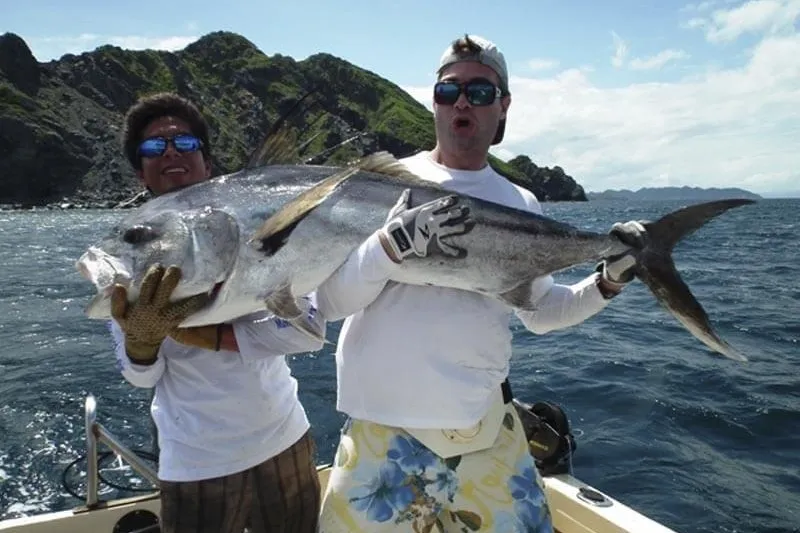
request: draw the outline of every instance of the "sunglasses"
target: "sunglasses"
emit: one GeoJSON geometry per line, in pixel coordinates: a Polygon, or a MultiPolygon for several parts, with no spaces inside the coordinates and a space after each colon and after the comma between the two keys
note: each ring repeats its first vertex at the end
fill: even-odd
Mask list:
{"type": "Polygon", "coordinates": [[[462,83],[454,81],[447,81],[437,82],[434,86],[434,101],[440,105],[454,105],[462,93],[466,94],[467,101],[474,106],[487,106],[493,104],[497,98],[502,97],[502,90],[488,80],[478,79],[462,83]]]}
{"type": "Polygon", "coordinates": [[[178,134],[172,137],[155,136],[143,140],[138,147],[138,152],[141,157],[152,158],[162,156],[165,152],[170,141],[178,153],[190,153],[201,149],[203,145],[202,141],[194,135],[188,134],[178,134]]]}

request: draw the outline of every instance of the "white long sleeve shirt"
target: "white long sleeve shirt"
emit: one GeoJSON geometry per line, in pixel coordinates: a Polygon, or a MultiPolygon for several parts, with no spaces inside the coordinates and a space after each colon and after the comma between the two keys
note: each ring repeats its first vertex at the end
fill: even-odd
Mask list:
{"type": "MultiPolygon", "coordinates": [[[[124,378],[135,387],[156,388],[150,411],[158,430],[159,456],[159,478],[168,481],[195,481],[237,473],[275,456],[296,442],[311,427],[297,395],[297,383],[286,362],[285,354],[320,350],[322,344],[267,313],[255,313],[232,323],[239,351],[213,351],[181,344],[168,337],[161,345],[156,362],[151,365],[135,365],[125,354],[123,333],[115,321],[110,321],[118,367],[124,378]]],[[[324,318],[317,312],[311,319],[324,327],[324,318]]]]}
{"type": "MultiPolygon", "coordinates": [[[[474,293],[447,288],[414,286],[387,281],[398,266],[387,256],[375,234],[364,242],[317,292],[321,311],[330,322],[344,318],[336,353],[338,391],[337,408],[351,417],[393,426],[425,428],[462,428],[472,426],[487,412],[493,393],[508,375],[512,351],[510,321],[514,311],[527,329],[538,334],[578,324],[603,309],[609,302],[598,292],[595,273],[573,285],[557,285],[550,275],[536,279],[532,286],[532,298],[538,309],[534,312],[516,311],[500,301],[474,293]]],[[[402,161],[417,175],[454,191],[541,214],[541,206],[532,193],[511,183],[488,166],[478,171],[452,170],[435,163],[425,151],[402,161]]]]}

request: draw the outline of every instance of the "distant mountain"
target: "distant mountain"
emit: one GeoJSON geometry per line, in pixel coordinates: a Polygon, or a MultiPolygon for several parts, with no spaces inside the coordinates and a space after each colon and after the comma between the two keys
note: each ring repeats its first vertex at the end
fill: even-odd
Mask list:
{"type": "Polygon", "coordinates": [[[763,199],[760,195],[738,188],[705,188],[685,186],[681,187],[641,188],[635,191],[625,189],[619,190],[608,190],[601,192],[587,192],[588,200],[700,200],[706,201],[733,198],[756,199],[763,199]]]}
{"type": "Polygon", "coordinates": [[[764,193],[764,198],[783,199],[793,199],[800,198],[800,190],[785,190],[783,191],[775,191],[768,193],[764,193]]]}
{"type": "MultiPolygon", "coordinates": [[[[315,108],[290,121],[299,143],[298,153],[306,162],[341,164],[371,152],[387,150],[399,158],[435,146],[433,114],[393,82],[327,53],[319,53],[300,61],[277,54],[268,57],[243,36],[226,31],[207,34],[176,53],[150,50],[133,51],[107,45],[79,55],[67,54],[57,60],[39,63],[23,39],[13,33],[0,34],[0,203],[14,206],[65,205],[136,205],[127,201],[143,189],[121,153],[120,140],[123,113],[142,95],[165,90],[174,91],[193,100],[208,119],[214,146],[213,165],[217,173],[232,172],[242,167],[278,117],[307,92],[315,88],[315,108]]],[[[508,163],[491,156],[489,164],[512,181],[534,192],[541,201],[586,201],[583,189],[560,168],[539,167],[523,155],[508,163]]]]}

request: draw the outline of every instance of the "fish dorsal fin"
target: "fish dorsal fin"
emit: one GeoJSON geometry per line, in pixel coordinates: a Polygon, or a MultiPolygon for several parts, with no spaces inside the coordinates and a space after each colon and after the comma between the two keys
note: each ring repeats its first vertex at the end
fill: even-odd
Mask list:
{"type": "Polygon", "coordinates": [[[432,182],[423,180],[416,174],[412,172],[400,161],[395,156],[388,152],[384,151],[380,151],[366,156],[354,163],[361,171],[378,173],[394,177],[401,178],[410,185],[421,184],[430,187],[432,182]]]}
{"type": "Polygon", "coordinates": [[[351,167],[342,170],[326,178],[316,185],[302,193],[284,205],[279,210],[266,220],[259,230],[252,237],[249,242],[260,241],[262,250],[271,255],[282,246],[292,229],[309,213],[324,201],[335,190],[338,185],[361,170],[357,167],[351,167]]]}
{"type": "Polygon", "coordinates": [[[325,179],[288,202],[264,222],[260,229],[250,239],[251,243],[260,242],[260,250],[268,255],[272,255],[284,245],[295,226],[309,213],[328,198],[340,184],[358,172],[372,172],[391,177],[400,178],[407,186],[420,185],[431,186],[431,182],[425,181],[411,171],[389,152],[381,151],[364,157],[325,179]]]}
{"type": "Polygon", "coordinates": [[[304,101],[316,91],[312,90],[306,93],[293,104],[291,108],[278,118],[267,133],[264,141],[249,157],[246,168],[250,168],[267,165],[286,164],[297,164],[302,163],[298,147],[297,136],[292,130],[289,119],[294,116],[308,111],[308,109],[314,105],[313,101],[309,106],[301,107],[304,101]]]}
{"type": "Polygon", "coordinates": [[[246,168],[252,168],[260,166],[284,164],[299,164],[301,161],[297,147],[297,141],[296,136],[287,125],[284,125],[276,131],[268,136],[262,145],[251,155],[246,168]]]}

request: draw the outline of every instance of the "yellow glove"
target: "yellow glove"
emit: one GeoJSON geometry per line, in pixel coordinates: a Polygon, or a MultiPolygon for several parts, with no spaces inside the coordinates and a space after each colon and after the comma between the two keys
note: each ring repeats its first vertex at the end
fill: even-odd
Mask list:
{"type": "Polygon", "coordinates": [[[221,333],[222,324],[217,325],[213,325],[185,328],[177,328],[170,333],[171,337],[178,342],[186,345],[193,346],[215,351],[220,351],[221,333]]]}
{"type": "Polygon", "coordinates": [[[127,290],[122,285],[116,285],[112,292],[111,313],[125,334],[125,347],[127,355],[133,362],[141,364],[150,364],[155,361],[161,343],[183,320],[206,305],[211,298],[206,294],[197,295],[175,302],[170,302],[169,298],[180,280],[181,272],[179,267],[171,266],[165,270],[161,265],[153,265],[148,270],[142,282],[139,299],[130,305],[127,300],[127,290]]]}

